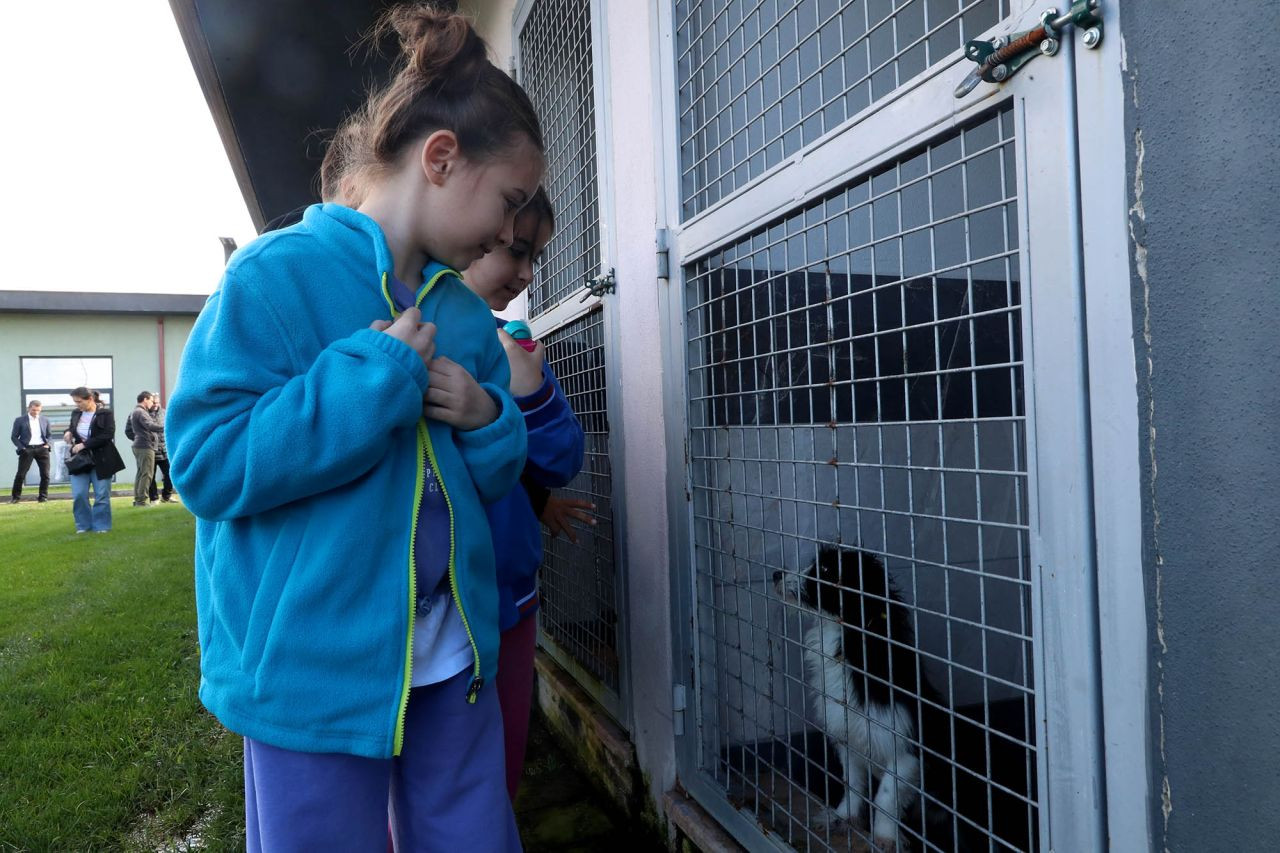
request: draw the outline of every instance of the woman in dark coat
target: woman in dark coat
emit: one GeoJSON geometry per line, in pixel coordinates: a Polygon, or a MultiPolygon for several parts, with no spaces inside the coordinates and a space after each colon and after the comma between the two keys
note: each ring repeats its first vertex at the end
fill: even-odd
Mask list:
{"type": "Polygon", "coordinates": [[[110,489],[112,476],[127,467],[114,444],[115,428],[113,413],[102,404],[98,392],[84,387],[78,387],[70,393],[77,407],[71,418],[69,430],[63,435],[73,454],[87,448],[95,466],[86,472],[70,475],[73,499],[73,515],[77,533],[96,532],[106,534],[111,528],[110,489]],[[89,490],[92,485],[94,495],[92,508],[89,501],[89,490]]]}

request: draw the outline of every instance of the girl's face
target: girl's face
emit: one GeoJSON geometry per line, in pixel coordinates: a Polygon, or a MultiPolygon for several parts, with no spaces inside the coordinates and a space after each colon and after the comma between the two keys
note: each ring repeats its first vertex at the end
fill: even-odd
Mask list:
{"type": "Polygon", "coordinates": [[[90,412],[95,411],[96,406],[92,398],[80,398],[72,397],[73,401],[79,410],[86,412],[90,412]]]}
{"type": "Polygon", "coordinates": [[[540,260],[542,252],[551,236],[551,225],[534,214],[522,214],[516,218],[511,245],[491,252],[474,263],[466,270],[464,281],[471,290],[483,299],[493,311],[503,311],[511,301],[527,289],[533,280],[535,261],[540,260]]]}
{"type": "Polygon", "coordinates": [[[470,161],[456,148],[433,148],[429,139],[423,154],[423,166],[433,190],[425,199],[428,206],[421,223],[420,241],[430,256],[458,270],[465,269],[481,258],[513,244],[515,216],[536,191],[544,172],[544,157],[530,141],[522,137],[513,147],[490,160],[470,161]]]}

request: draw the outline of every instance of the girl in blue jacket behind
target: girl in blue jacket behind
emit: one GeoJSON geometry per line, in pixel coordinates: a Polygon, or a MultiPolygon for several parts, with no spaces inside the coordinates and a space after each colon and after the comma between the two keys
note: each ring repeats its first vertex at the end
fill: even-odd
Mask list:
{"type": "Polygon", "coordinates": [[[356,153],[365,194],[357,211],[335,204],[313,205],[297,225],[265,235],[235,254],[189,337],[168,417],[173,476],[197,520],[196,581],[202,701],[227,727],[244,736],[248,850],[373,850],[385,845],[388,812],[398,850],[520,849],[503,777],[501,721],[493,682],[497,667],[499,607],[492,540],[483,505],[510,493],[525,466],[526,420],[508,393],[509,366],[488,310],[453,271],[512,244],[515,215],[536,191],[544,169],[539,121],[522,89],[487,61],[486,47],[463,17],[413,5],[388,13],[405,53],[398,72],[360,113],[368,128],[356,153]]]}
{"type": "MultiPolygon", "coordinates": [[[[499,594],[500,656],[498,689],[504,727],[507,787],[513,801],[522,773],[532,697],[538,597],[537,573],[544,554],[539,520],[551,489],[567,485],[578,473],[583,463],[584,433],[545,357],[542,342],[527,351],[505,331],[497,331],[512,370],[511,389],[528,431],[528,456],[520,484],[501,500],[486,507],[494,538],[499,594]]],[[[535,264],[555,229],[553,209],[545,190],[541,188],[516,218],[512,244],[504,250],[488,255],[468,269],[464,278],[468,287],[494,311],[502,311],[531,285],[535,264]]],[[[575,501],[575,512],[591,505],[575,501]]]]}

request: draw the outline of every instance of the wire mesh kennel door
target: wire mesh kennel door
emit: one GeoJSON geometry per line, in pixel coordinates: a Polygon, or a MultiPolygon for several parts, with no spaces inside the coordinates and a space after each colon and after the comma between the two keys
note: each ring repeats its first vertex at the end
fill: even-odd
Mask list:
{"type": "Polygon", "coordinates": [[[625,662],[624,589],[620,571],[617,503],[612,461],[610,378],[616,361],[614,303],[600,294],[583,293],[584,287],[608,273],[609,233],[601,218],[601,197],[610,184],[598,168],[598,154],[608,130],[600,109],[599,8],[590,0],[535,0],[520,4],[515,17],[518,75],[542,119],[547,163],[546,186],[555,210],[556,228],[529,292],[530,325],[545,345],[547,358],[585,432],[584,466],[577,478],[557,495],[591,501],[596,526],[576,531],[577,543],[544,535],[544,561],[541,573],[540,643],[619,722],[627,726],[625,662]]]}
{"type": "Polygon", "coordinates": [[[876,844],[914,850],[1105,849],[1097,795],[1101,778],[1096,625],[1080,311],[1079,216],[1072,185],[1074,120],[1070,53],[958,108],[950,90],[967,70],[955,48],[1006,16],[1030,12],[1026,3],[947,2],[746,4],[677,0],[671,10],[683,225],[675,241],[684,279],[684,385],[672,394],[687,402],[689,503],[685,653],[694,721],[678,751],[685,786],[749,847],[862,851],[876,844]],[[840,98],[844,114],[823,112],[840,98]]]}

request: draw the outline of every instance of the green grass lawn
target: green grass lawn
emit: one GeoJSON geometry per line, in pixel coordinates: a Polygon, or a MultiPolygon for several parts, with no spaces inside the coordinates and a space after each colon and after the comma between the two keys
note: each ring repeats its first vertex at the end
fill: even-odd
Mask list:
{"type": "MultiPolygon", "coordinates": [[[[134,509],[127,498],[113,499],[114,529],[108,534],[74,534],[70,500],[0,504],[0,853],[60,851],[237,851],[245,848],[241,738],[227,732],[198,703],[198,659],[193,592],[193,518],[179,503],[134,509]]],[[[662,845],[618,821],[590,783],[576,772],[544,726],[535,720],[516,817],[529,853],[552,851],[662,849],[662,845]]]]}
{"type": "Polygon", "coordinates": [[[107,535],[75,535],[69,500],[0,507],[0,851],[183,850],[198,835],[207,851],[243,848],[243,812],[240,738],[228,734],[197,702],[198,663],[192,577],[193,517],[179,504],[136,509],[120,498],[113,500],[114,530],[107,535]]]}

